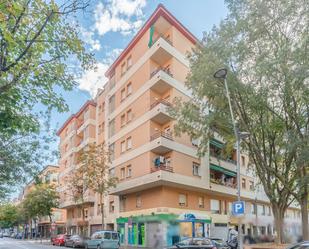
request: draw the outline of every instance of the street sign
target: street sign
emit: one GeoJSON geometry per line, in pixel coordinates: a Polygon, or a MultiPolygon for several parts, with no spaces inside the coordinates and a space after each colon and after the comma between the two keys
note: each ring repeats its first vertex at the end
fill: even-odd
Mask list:
{"type": "Polygon", "coordinates": [[[245,202],[243,201],[235,201],[237,202],[233,202],[232,207],[232,212],[234,216],[237,216],[244,215],[245,211],[245,202]]]}

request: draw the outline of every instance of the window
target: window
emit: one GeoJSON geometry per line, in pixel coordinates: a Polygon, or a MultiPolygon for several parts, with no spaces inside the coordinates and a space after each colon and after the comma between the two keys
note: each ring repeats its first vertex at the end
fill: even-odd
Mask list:
{"type": "Polygon", "coordinates": [[[246,179],[244,178],[242,178],[242,188],[245,189],[246,187],[246,179]]]}
{"type": "Polygon", "coordinates": [[[114,160],[115,158],[115,143],[111,143],[113,144],[109,145],[109,148],[110,160],[114,160]]]}
{"type": "Polygon", "coordinates": [[[245,156],[241,156],[241,166],[245,167],[245,156]]]}
{"type": "Polygon", "coordinates": [[[231,214],[232,214],[232,203],[230,202],[228,202],[228,213],[231,214]]]}
{"type": "Polygon", "coordinates": [[[254,191],[254,182],[253,181],[249,181],[249,189],[252,191],[254,191]]]}
{"type": "Polygon", "coordinates": [[[130,67],[132,66],[132,56],[129,56],[127,59],[127,70],[131,68],[130,67]]]}
{"type": "Polygon", "coordinates": [[[125,114],[121,115],[121,127],[123,127],[124,126],[126,122],[125,118],[125,114]]]}
{"type": "Polygon", "coordinates": [[[125,65],[125,61],[121,66],[121,76],[125,74],[126,70],[125,65]]]}
{"type": "Polygon", "coordinates": [[[199,164],[195,162],[194,161],[192,167],[193,175],[196,176],[200,176],[200,164],[199,164]]]}
{"type": "Polygon", "coordinates": [[[112,239],[115,240],[119,240],[118,235],[118,233],[112,233],[112,239]]]}
{"type": "Polygon", "coordinates": [[[115,109],[115,95],[114,95],[110,97],[109,100],[109,113],[112,113],[115,109]]]}
{"type": "Polygon", "coordinates": [[[88,209],[84,209],[84,216],[87,220],[88,216],[88,209]]]}
{"type": "Polygon", "coordinates": [[[113,168],[111,169],[109,169],[109,175],[110,177],[114,177],[115,175],[115,169],[113,168]]]}
{"type": "Polygon", "coordinates": [[[132,111],[130,108],[127,112],[127,123],[129,123],[133,118],[132,111]]]}
{"type": "MultiPolygon", "coordinates": [[[[266,214],[269,216],[271,216],[271,211],[270,206],[266,206],[266,214]]],[[[296,217],[295,216],[295,218],[296,218],[296,217]]]]}
{"type": "Polygon", "coordinates": [[[122,141],[121,144],[121,153],[124,153],[126,149],[125,142],[126,141],[122,141]]]}
{"type": "Polygon", "coordinates": [[[120,211],[123,212],[125,211],[126,207],[126,196],[120,196],[120,202],[119,200],[120,207],[120,211]]]}
{"type": "Polygon", "coordinates": [[[211,213],[216,214],[220,214],[220,201],[218,200],[211,200],[210,204],[211,208],[211,213]]]}
{"type": "Polygon", "coordinates": [[[168,157],[166,158],[165,159],[165,166],[167,167],[171,167],[171,159],[172,158],[168,157]]]}
{"type": "Polygon", "coordinates": [[[120,173],[120,178],[123,179],[125,178],[125,168],[121,168],[120,173]]]}
{"type": "Polygon", "coordinates": [[[113,119],[113,120],[109,122],[109,138],[113,136],[115,133],[115,119],[113,119]]]}
{"type": "Polygon", "coordinates": [[[198,200],[198,204],[199,208],[204,208],[204,197],[199,197],[198,200]]]}
{"type": "Polygon", "coordinates": [[[136,207],[139,208],[142,206],[142,202],[141,197],[142,196],[138,195],[136,197],[136,207]]]}
{"type": "Polygon", "coordinates": [[[126,177],[128,178],[132,176],[132,169],[131,165],[128,165],[127,168],[127,173],[126,177]]]}
{"type": "Polygon", "coordinates": [[[187,206],[187,196],[184,194],[179,194],[179,206],[187,206]]]}
{"type": "Polygon", "coordinates": [[[127,96],[131,95],[132,93],[132,83],[131,82],[127,84],[127,96]]]}
{"type": "Polygon", "coordinates": [[[198,139],[195,139],[191,138],[191,142],[193,146],[198,147],[198,141],[199,143],[198,139]]]}
{"type": "Polygon", "coordinates": [[[109,204],[109,211],[110,213],[114,213],[115,208],[114,207],[114,201],[110,201],[109,204]]]}
{"type": "Polygon", "coordinates": [[[97,206],[97,215],[100,215],[101,213],[101,205],[99,203],[97,206]]]}
{"type": "Polygon", "coordinates": [[[250,209],[251,214],[256,214],[256,205],[253,203],[251,203],[251,211],[250,209]]]}
{"type": "Polygon", "coordinates": [[[111,233],[109,232],[104,232],[104,239],[109,240],[111,239],[111,233]]]}
{"type": "Polygon", "coordinates": [[[132,138],[130,137],[128,137],[126,141],[127,143],[127,150],[131,149],[132,147],[132,138]]]}
{"type": "Polygon", "coordinates": [[[125,88],[124,87],[121,91],[121,102],[125,100],[126,96],[125,88]]]}

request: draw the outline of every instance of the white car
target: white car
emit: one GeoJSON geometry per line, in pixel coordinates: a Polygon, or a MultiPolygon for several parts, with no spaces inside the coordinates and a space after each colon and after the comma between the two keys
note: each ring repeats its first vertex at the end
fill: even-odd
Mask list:
{"type": "Polygon", "coordinates": [[[309,249],[309,241],[303,241],[305,242],[301,242],[293,245],[287,248],[288,249],[309,249]]]}

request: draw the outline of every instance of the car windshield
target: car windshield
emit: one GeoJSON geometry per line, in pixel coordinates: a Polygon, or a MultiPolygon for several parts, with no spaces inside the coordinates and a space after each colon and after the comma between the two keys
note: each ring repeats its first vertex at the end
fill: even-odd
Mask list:
{"type": "Polygon", "coordinates": [[[220,244],[224,244],[224,241],[221,239],[216,238],[212,238],[210,239],[216,243],[220,244]]]}

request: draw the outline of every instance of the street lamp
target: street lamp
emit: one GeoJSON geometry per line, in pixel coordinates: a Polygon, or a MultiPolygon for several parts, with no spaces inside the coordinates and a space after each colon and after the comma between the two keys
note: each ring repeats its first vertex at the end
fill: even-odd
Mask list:
{"type": "MultiPolygon", "coordinates": [[[[224,79],[226,94],[228,100],[231,118],[232,119],[233,127],[234,132],[237,143],[236,142],[237,158],[237,196],[239,202],[241,199],[240,193],[241,189],[240,165],[240,143],[242,139],[246,139],[251,134],[247,132],[240,132],[236,124],[234,117],[230,96],[226,77],[228,72],[226,68],[221,68],[223,69],[220,69],[214,73],[214,78],[220,79],[224,79]]],[[[239,249],[243,249],[242,240],[242,227],[241,220],[239,217],[238,224],[238,247],[239,249]]]]}

